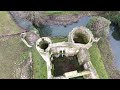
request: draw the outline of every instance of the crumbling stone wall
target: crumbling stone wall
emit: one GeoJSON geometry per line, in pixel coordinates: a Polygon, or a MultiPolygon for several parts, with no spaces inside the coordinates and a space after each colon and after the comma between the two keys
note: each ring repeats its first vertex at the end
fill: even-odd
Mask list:
{"type": "Polygon", "coordinates": [[[20,34],[22,41],[26,44],[28,44],[26,45],[31,47],[36,44],[36,42],[39,38],[39,37],[36,33],[32,32],[27,32],[25,33],[26,32],[20,34]]]}

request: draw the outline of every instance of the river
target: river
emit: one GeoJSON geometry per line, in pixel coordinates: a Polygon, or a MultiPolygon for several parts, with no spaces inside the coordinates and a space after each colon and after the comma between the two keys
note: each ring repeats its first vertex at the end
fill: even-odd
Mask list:
{"type": "Polygon", "coordinates": [[[109,34],[108,39],[109,37],[109,43],[111,47],[114,58],[114,63],[117,69],[120,70],[120,32],[118,28],[114,25],[111,25],[110,28],[109,34]]]}
{"type": "Polygon", "coordinates": [[[53,37],[64,37],[68,36],[69,32],[75,27],[86,26],[87,22],[91,19],[90,18],[89,16],[84,16],[86,17],[82,17],[78,22],[74,23],[71,24],[66,26],[60,25],[53,25],[47,26],[49,25],[45,26],[40,27],[42,28],[38,28],[36,29],[40,30],[40,36],[53,37]]]}

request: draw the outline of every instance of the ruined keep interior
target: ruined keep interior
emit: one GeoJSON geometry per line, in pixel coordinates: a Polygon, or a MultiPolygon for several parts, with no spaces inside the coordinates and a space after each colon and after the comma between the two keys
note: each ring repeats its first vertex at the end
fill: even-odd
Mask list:
{"type": "Polygon", "coordinates": [[[66,57],[64,54],[63,56],[61,55],[58,57],[53,56],[52,64],[53,66],[52,72],[54,77],[62,76],[64,73],[76,70],[79,72],[84,70],[84,67],[79,64],[77,57],[77,55],[73,56],[66,57]]]}

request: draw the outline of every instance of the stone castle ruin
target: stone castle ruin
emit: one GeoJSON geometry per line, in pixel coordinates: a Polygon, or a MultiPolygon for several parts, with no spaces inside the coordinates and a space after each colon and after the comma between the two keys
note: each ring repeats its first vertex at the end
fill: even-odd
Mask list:
{"type": "Polygon", "coordinates": [[[91,22],[91,23],[87,25],[88,28],[82,26],[73,28],[74,29],[70,32],[69,33],[67,42],[64,42],[52,43],[51,39],[47,37],[41,37],[41,38],[32,33],[32,34],[29,35],[26,33],[21,34],[21,38],[24,43],[29,47],[31,47],[36,44],[36,48],[39,53],[45,61],[47,66],[47,78],[50,79],[70,79],[74,78],[91,79],[98,79],[99,77],[94,67],[91,62],[90,57],[88,50],[91,46],[92,46],[93,42],[98,42],[100,38],[104,33],[106,36],[109,29],[110,21],[102,17],[92,17],[91,22]],[[93,35],[94,33],[94,37],[93,35]]]}
{"type": "Polygon", "coordinates": [[[100,40],[98,38],[94,38],[92,33],[88,28],[81,26],[80,27],[76,27],[69,33],[68,38],[68,42],[64,42],[52,43],[52,41],[47,37],[43,37],[39,38],[36,42],[36,48],[41,56],[42,56],[46,63],[47,67],[47,78],[50,79],[70,79],[74,78],[91,79],[97,79],[99,78],[97,73],[90,60],[90,58],[88,50],[92,45],[93,42],[96,42],[100,40]]]}

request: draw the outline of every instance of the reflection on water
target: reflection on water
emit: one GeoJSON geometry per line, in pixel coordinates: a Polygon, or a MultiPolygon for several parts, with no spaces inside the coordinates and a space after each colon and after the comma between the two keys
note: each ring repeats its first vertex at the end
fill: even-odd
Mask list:
{"type": "Polygon", "coordinates": [[[114,26],[111,26],[110,28],[109,37],[110,47],[111,45],[113,56],[114,54],[114,58],[115,60],[114,61],[116,62],[114,62],[117,68],[120,70],[120,33],[118,28],[114,26]]]}
{"type": "Polygon", "coordinates": [[[82,26],[86,26],[87,22],[89,21],[90,17],[86,16],[82,18],[77,22],[70,25],[67,25],[66,27],[62,25],[55,25],[45,26],[41,26],[38,28],[37,26],[37,28],[40,32],[40,36],[49,36],[54,37],[58,36],[61,37],[68,36],[69,33],[74,27],[78,26],[76,27],[82,26]]]}

